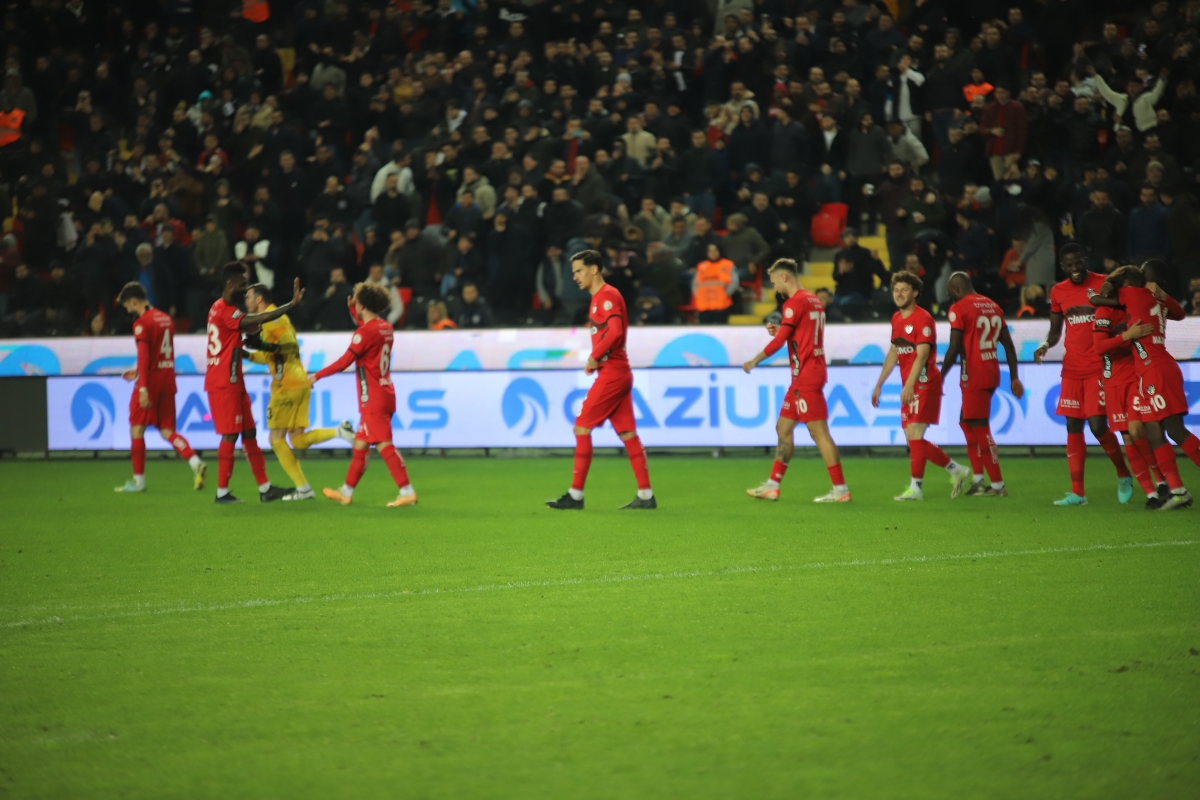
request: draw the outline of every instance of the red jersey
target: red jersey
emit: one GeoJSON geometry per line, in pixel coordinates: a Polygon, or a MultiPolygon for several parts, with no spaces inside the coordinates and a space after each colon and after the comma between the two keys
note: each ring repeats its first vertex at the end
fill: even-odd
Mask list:
{"type": "Polygon", "coordinates": [[[209,392],[235,388],[245,391],[241,364],[242,360],[241,335],[239,321],[244,315],[243,311],[219,298],[209,310],[207,325],[207,352],[205,390],[209,392]]]}
{"type": "Polygon", "coordinates": [[[1154,327],[1152,333],[1145,337],[1131,341],[1134,367],[1138,375],[1142,375],[1155,359],[1163,362],[1174,359],[1167,350],[1165,344],[1165,324],[1167,319],[1183,319],[1184,315],[1183,309],[1171,298],[1161,301],[1148,289],[1140,287],[1124,287],[1119,290],[1118,300],[1125,309],[1128,327],[1138,323],[1148,323],[1154,327]]]}
{"type": "Polygon", "coordinates": [[[391,355],[394,331],[385,319],[377,318],[364,323],[356,330],[346,353],[336,361],[318,372],[315,377],[320,379],[342,371],[353,362],[356,366],[360,412],[370,411],[391,414],[395,409],[395,391],[390,377],[391,355]]]}
{"type": "Polygon", "coordinates": [[[173,348],[173,323],[168,314],[151,307],[135,321],[133,329],[137,350],[137,373],[135,389],[148,388],[175,391],[174,353],[173,348]]]}
{"type": "Polygon", "coordinates": [[[1062,363],[1061,374],[1062,378],[1081,379],[1096,377],[1102,369],[1101,360],[1095,352],[1093,344],[1093,321],[1095,309],[1088,301],[1090,297],[1098,294],[1106,279],[1102,274],[1087,272],[1082,283],[1076,285],[1069,278],[1053,286],[1050,293],[1050,312],[1063,315],[1065,325],[1064,342],[1065,352],[1062,363]]]}
{"type": "Polygon", "coordinates": [[[930,346],[930,353],[925,365],[915,384],[917,389],[933,384],[941,384],[941,375],[936,363],[937,354],[936,331],[935,321],[930,313],[919,306],[915,306],[910,314],[906,319],[899,310],[892,316],[892,331],[891,342],[897,351],[902,383],[907,383],[913,364],[917,357],[917,345],[926,344],[930,346]]]}
{"type": "Polygon", "coordinates": [[[1134,367],[1132,350],[1127,342],[1121,341],[1120,334],[1127,329],[1127,315],[1123,309],[1102,306],[1095,309],[1093,333],[1093,346],[1102,359],[1102,377],[1106,386],[1124,384],[1134,381],[1138,377],[1134,367]]]}
{"type": "Polygon", "coordinates": [[[951,328],[962,332],[962,365],[959,378],[963,389],[973,390],[992,389],[998,387],[1000,377],[997,345],[1005,325],[1002,309],[993,301],[979,294],[971,294],[965,296],[951,306],[949,317],[951,328]]]}
{"type": "Polygon", "coordinates": [[[786,343],[788,349],[793,385],[803,385],[807,387],[824,387],[827,376],[824,345],[825,311],[821,302],[813,293],[801,288],[785,302],[782,311],[782,321],[775,338],[763,349],[767,357],[775,353],[786,343]]]}
{"type": "Polygon", "coordinates": [[[612,372],[630,371],[630,366],[625,347],[628,327],[628,315],[625,303],[620,293],[610,285],[606,284],[592,296],[589,312],[589,318],[592,347],[590,357],[600,364],[601,371],[608,369],[612,372]]]}

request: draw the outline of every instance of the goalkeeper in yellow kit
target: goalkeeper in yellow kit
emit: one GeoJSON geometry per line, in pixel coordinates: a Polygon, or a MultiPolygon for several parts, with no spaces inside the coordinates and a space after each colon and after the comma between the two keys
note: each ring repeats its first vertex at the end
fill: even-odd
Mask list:
{"type": "MultiPolygon", "coordinates": [[[[267,365],[272,377],[271,391],[267,414],[267,423],[271,444],[283,469],[295,483],[295,490],[281,499],[286,500],[312,500],[315,496],[292,449],[304,449],[337,436],[353,443],[355,429],[350,421],[342,421],[337,427],[307,430],[309,423],[311,386],[300,356],[297,335],[287,315],[262,325],[260,349],[246,354],[250,361],[267,365]]],[[[255,284],[247,288],[245,300],[248,313],[253,314],[274,309],[267,286],[255,284]]]]}

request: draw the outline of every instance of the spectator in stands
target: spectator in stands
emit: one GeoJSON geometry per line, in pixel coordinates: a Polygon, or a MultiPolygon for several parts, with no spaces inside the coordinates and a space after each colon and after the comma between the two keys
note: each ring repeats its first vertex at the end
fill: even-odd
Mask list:
{"type": "Polygon", "coordinates": [[[904,206],[910,195],[910,181],[904,165],[901,161],[896,160],[889,164],[886,176],[875,186],[871,196],[872,205],[879,213],[886,230],[886,242],[890,265],[903,265],[906,246],[909,240],[909,223],[904,206]]]}
{"type": "Polygon", "coordinates": [[[428,304],[426,313],[428,329],[432,331],[447,330],[457,329],[457,325],[449,318],[446,304],[439,300],[434,300],[428,304]]]}
{"type": "Polygon", "coordinates": [[[737,266],[739,280],[748,282],[753,280],[755,275],[765,266],[771,251],[770,246],[757,230],[749,226],[746,215],[740,213],[729,216],[728,231],[722,243],[722,252],[737,266]]]}
{"type": "Polygon", "coordinates": [[[9,293],[6,313],[0,319],[6,337],[39,336],[46,322],[45,287],[42,279],[31,271],[28,265],[22,263],[17,265],[14,271],[14,278],[9,293]]]}
{"type": "Polygon", "coordinates": [[[900,162],[905,168],[916,174],[930,161],[928,153],[924,145],[905,123],[897,119],[893,119],[888,121],[888,136],[892,149],[893,159],[900,162]]]}
{"type": "Polygon", "coordinates": [[[1126,263],[1140,264],[1151,258],[1166,258],[1170,247],[1167,229],[1167,210],[1158,200],[1158,194],[1154,188],[1147,184],[1141,188],[1139,205],[1131,210],[1128,217],[1128,225],[1126,237],[1126,263]]]}
{"type": "Polygon", "coordinates": [[[990,250],[986,228],[975,219],[975,212],[968,208],[959,208],[956,212],[956,220],[958,227],[958,233],[955,240],[954,253],[957,270],[965,272],[974,277],[979,277],[990,273],[990,250]]]}
{"type": "Polygon", "coordinates": [[[468,281],[462,288],[462,301],[457,320],[457,327],[461,329],[478,329],[494,327],[494,321],[492,312],[486,301],[479,293],[477,285],[468,281]]]}
{"type": "Polygon", "coordinates": [[[865,214],[866,208],[864,198],[869,197],[876,183],[883,179],[887,166],[893,159],[891,143],[883,129],[875,125],[873,115],[864,112],[857,126],[850,134],[847,147],[847,167],[846,194],[850,203],[849,222],[857,225],[865,214]]]}
{"type": "Polygon", "coordinates": [[[275,275],[277,267],[277,257],[270,240],[261,238],[261,232],[257,223],[250,223],[245,226],[244,238],[234,246],[234,258],[245,263],[251,276],[257,282],[271,288],[275,286],[275,275]]]}
{"type": "Polygon", "coordinates": [[[348,311],[347,300],[353,296],[353,288],[347,280],[344,269],[339,266],[331,269],[322,292],[311,295],[313,301],[305,301],[310,307],[305,315],[314,329],[321,331],[345,331],[354,329],[354,322],[348,311]]]}
{"type": "Polygon", "coordinates": [[[1186,288],[1193,279],[1200,278],[1200,216],[1194,198],[1176,185],[1167,184],[1159,192],[1159,199],[1167,209],[1167,229],[1170,257],[1178,273],[1180,285],[1186,288]]]}
{"type": "Polygon", "coordinates": [[[1009,82],[996,85],[993,102],[987,105],[979,122],[983,132],[993,176],[996,180],[1000,180],[1009,165],[1019,162],[1025,148],[1027,133],[1027,122],[1024,108],[1019,101],[1013,99],[1009,82]]]}
{"type": "Polygon", "coordinates": [[[692,302],[698,313],[698,319],[701,324],[727,324],[734,297],[739,287],[734,262],[722,255],[721,247],[714,243],[708,245],[705,259],[697,264],[692,286],[692,302]]]}
{"type": "Polygon", "coordinates": [[[843,248],[834,255],[834,278],[836,285],[832,306],[844,317],[853,319],[864,313],[874,289],[876,276],[885,285],[891,279],[875,255],[858,244],[857,231],[852,227],[847,227],[842,236],[843,248]]]}
{"type": "Polygon", "coordinates": [[[1126,226],[1119,211],[1112,206],[1108,190],[1103,187],[1095,187],[1090,194],[1090,207],[1082,216],[1075,236],[1087,254],[1087,266],[1090,271],[1102,273],[1104,260],[1118,258],[1125,253],[1125,238],[1126,226]]]}

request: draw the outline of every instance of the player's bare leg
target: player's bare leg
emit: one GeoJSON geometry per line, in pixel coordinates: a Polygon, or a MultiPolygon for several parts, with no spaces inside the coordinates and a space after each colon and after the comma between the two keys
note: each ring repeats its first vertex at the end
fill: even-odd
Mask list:
{"type": "Polygon", "coordinates": [[[780,486],[794,452],[794,430],[797,423],[791,419],[780,417],[777,421],[777,444],[774,461],[769,479],[760,486],[746,490],[748,495],[754,498],[775,501],[779,498],[780,486]]]}
{"type": "Polygon", "coordinates": [[[635,430],[620,433],[619,436],[625,446],[638,486],[637,495],[633,501],[621,507],[621,509],[657,509],[657,503],[650,484],[646,452],[635,430]]]}
{"type": "Polygon", "coordinates": [[[806,423],[809,432],[823,458],[830,476],[832,488],[828,494],[815,498],[814,502],[822,503],[839,502],[850,502],[852,498],[844,478],[840,460],[840,455],[828,429],[827,420],[816,420],[806,423]]]}
{"type": "Polygon", "coordinates": [[[408,476],[406,466],[402,457],[391,442],[376,443],[376,450],[384,461],[388,468],[398,488],[398,495],[395,500],[387,504],[388,507],[399,507],[417,505],[418,498],[408,476]]]}
{"type": "Polygon", "coordinates": [[[965,421],[964,431],[971,437],[968,441],[968,448],[972,446],[972,439],[977,448],[980,459],[989,479],[990,486],[977,492],[968,490],[968,494],[975,494],[985,496],[1007,497],[1008,493],[1003,480],[998,458],[998,451],[987,419],[971,419],[965,421]]]}
{"type": "Polygon", "coordinates": [[[133,477],[128,480],[124,485],[115,488],[116,493],[140,493],[145,491],[145,479],[144,475],[146,451],[144,436],[146,426],[134,425],[130,427],[131,443],[131,457],[133,477]]]}
{"type": "Polygon", "coordinates": [[[169,429],[161,429],[160,434],[164,440],[168,442],[182,458],[186,460],[193,472],[193,488],[198,491],[205,487],[207,470],[207,466],[192,449],[186,439],[176,431],[169,429]]]}
{"type": "Polygon", "coordinates": [[[370,444],[363,439],[356,438],[353,445],[351,462],[343,486],[339,489],[324,488],[323,493],[325,497],[345,505],[350,505],[356,487],[367,467],[370,444]]]}
{"type": "Polygon", "coordinates": [[[593,445],[591,437],[591,429],[576,425],[573,429],[576,440],[574,455],[572,484],[568,492],[556,500],[546,501],[547,507],[559,510],[582,510],[584,506],[584,488],[591,463],[593,454],[593,445]]]}
{"type": "Polygon", "coordinates": [[[925,440],[924,436],[929,423],[914,423],[909,424],[904,430],[910,451],[910,486],[906,491],[893,499],[897,501],[914,501],[923,499],[923,481],[926,463],[932,463],[947,470],[950,476],[952,488],[951,498],[957,497],[967,479],[971,474],[969,469],[956,463],[938,446],[925,440]]]}

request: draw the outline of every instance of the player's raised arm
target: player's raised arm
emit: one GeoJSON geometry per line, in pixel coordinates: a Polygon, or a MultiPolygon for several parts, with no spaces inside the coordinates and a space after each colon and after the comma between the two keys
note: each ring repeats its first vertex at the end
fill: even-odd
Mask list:
{"type": "Polygon", "coordinates": [[[1019,400],[1023,395],[1023,385],[1019,378],[1018,371],[1018,354],[1008,326],[1006,323],[1001,329],[999,340],[1005,349],[1006,359],[1010,372],[1010,388],[1013,395],[1019,400]]]}
{"type": "Polygon", "coordinates": [[[1088,298],[1088,302],[1095,307],[1103,307],[1120,308],[1121,306],[1118,297],[1119,285],[1112,282],[1110,277],[1110,280],[1106,281],[1101,288],[1100,292],[1088,298]]]}
{"type": "MultiPolygon", "coordinates": [[[[773,339],[753,358],[743,364],[743,368],[746,373],[750,373],[752,369],[781,349],[793,335],[795,330],[795,321],[785,318],[776,328],[773,339]]],[[[770,332],[771,326],[767,326],[770,332]]]]}
{"type": "Polygon", "coordinates": [[[299,278],[295,278],[293,287],[294,291],[292,300],[273,310],[255,314],[243,316],[239,321],[239,329],[244,331],[256,328],[266,322],[270,322],[283,316],[300,302],[304,294],[304,289],[301,288],[299,278]]]}
{"type": "Polygon", "coordinates": [[[951,368],[962,353],[963,332],[961,330],[952,328],[950,332],[950,336],[947,349],[941,369],[943,376],[946,376],[951,368]]]}
{"type": "Polygon", "coordinates": [[[898,361],[898,352],[893,344],[885,357],[877,383],[872,394],[871,401],[873,407],[878,408],[880,400],[881,392],[882,387],[894,369],[898,361]]]}

